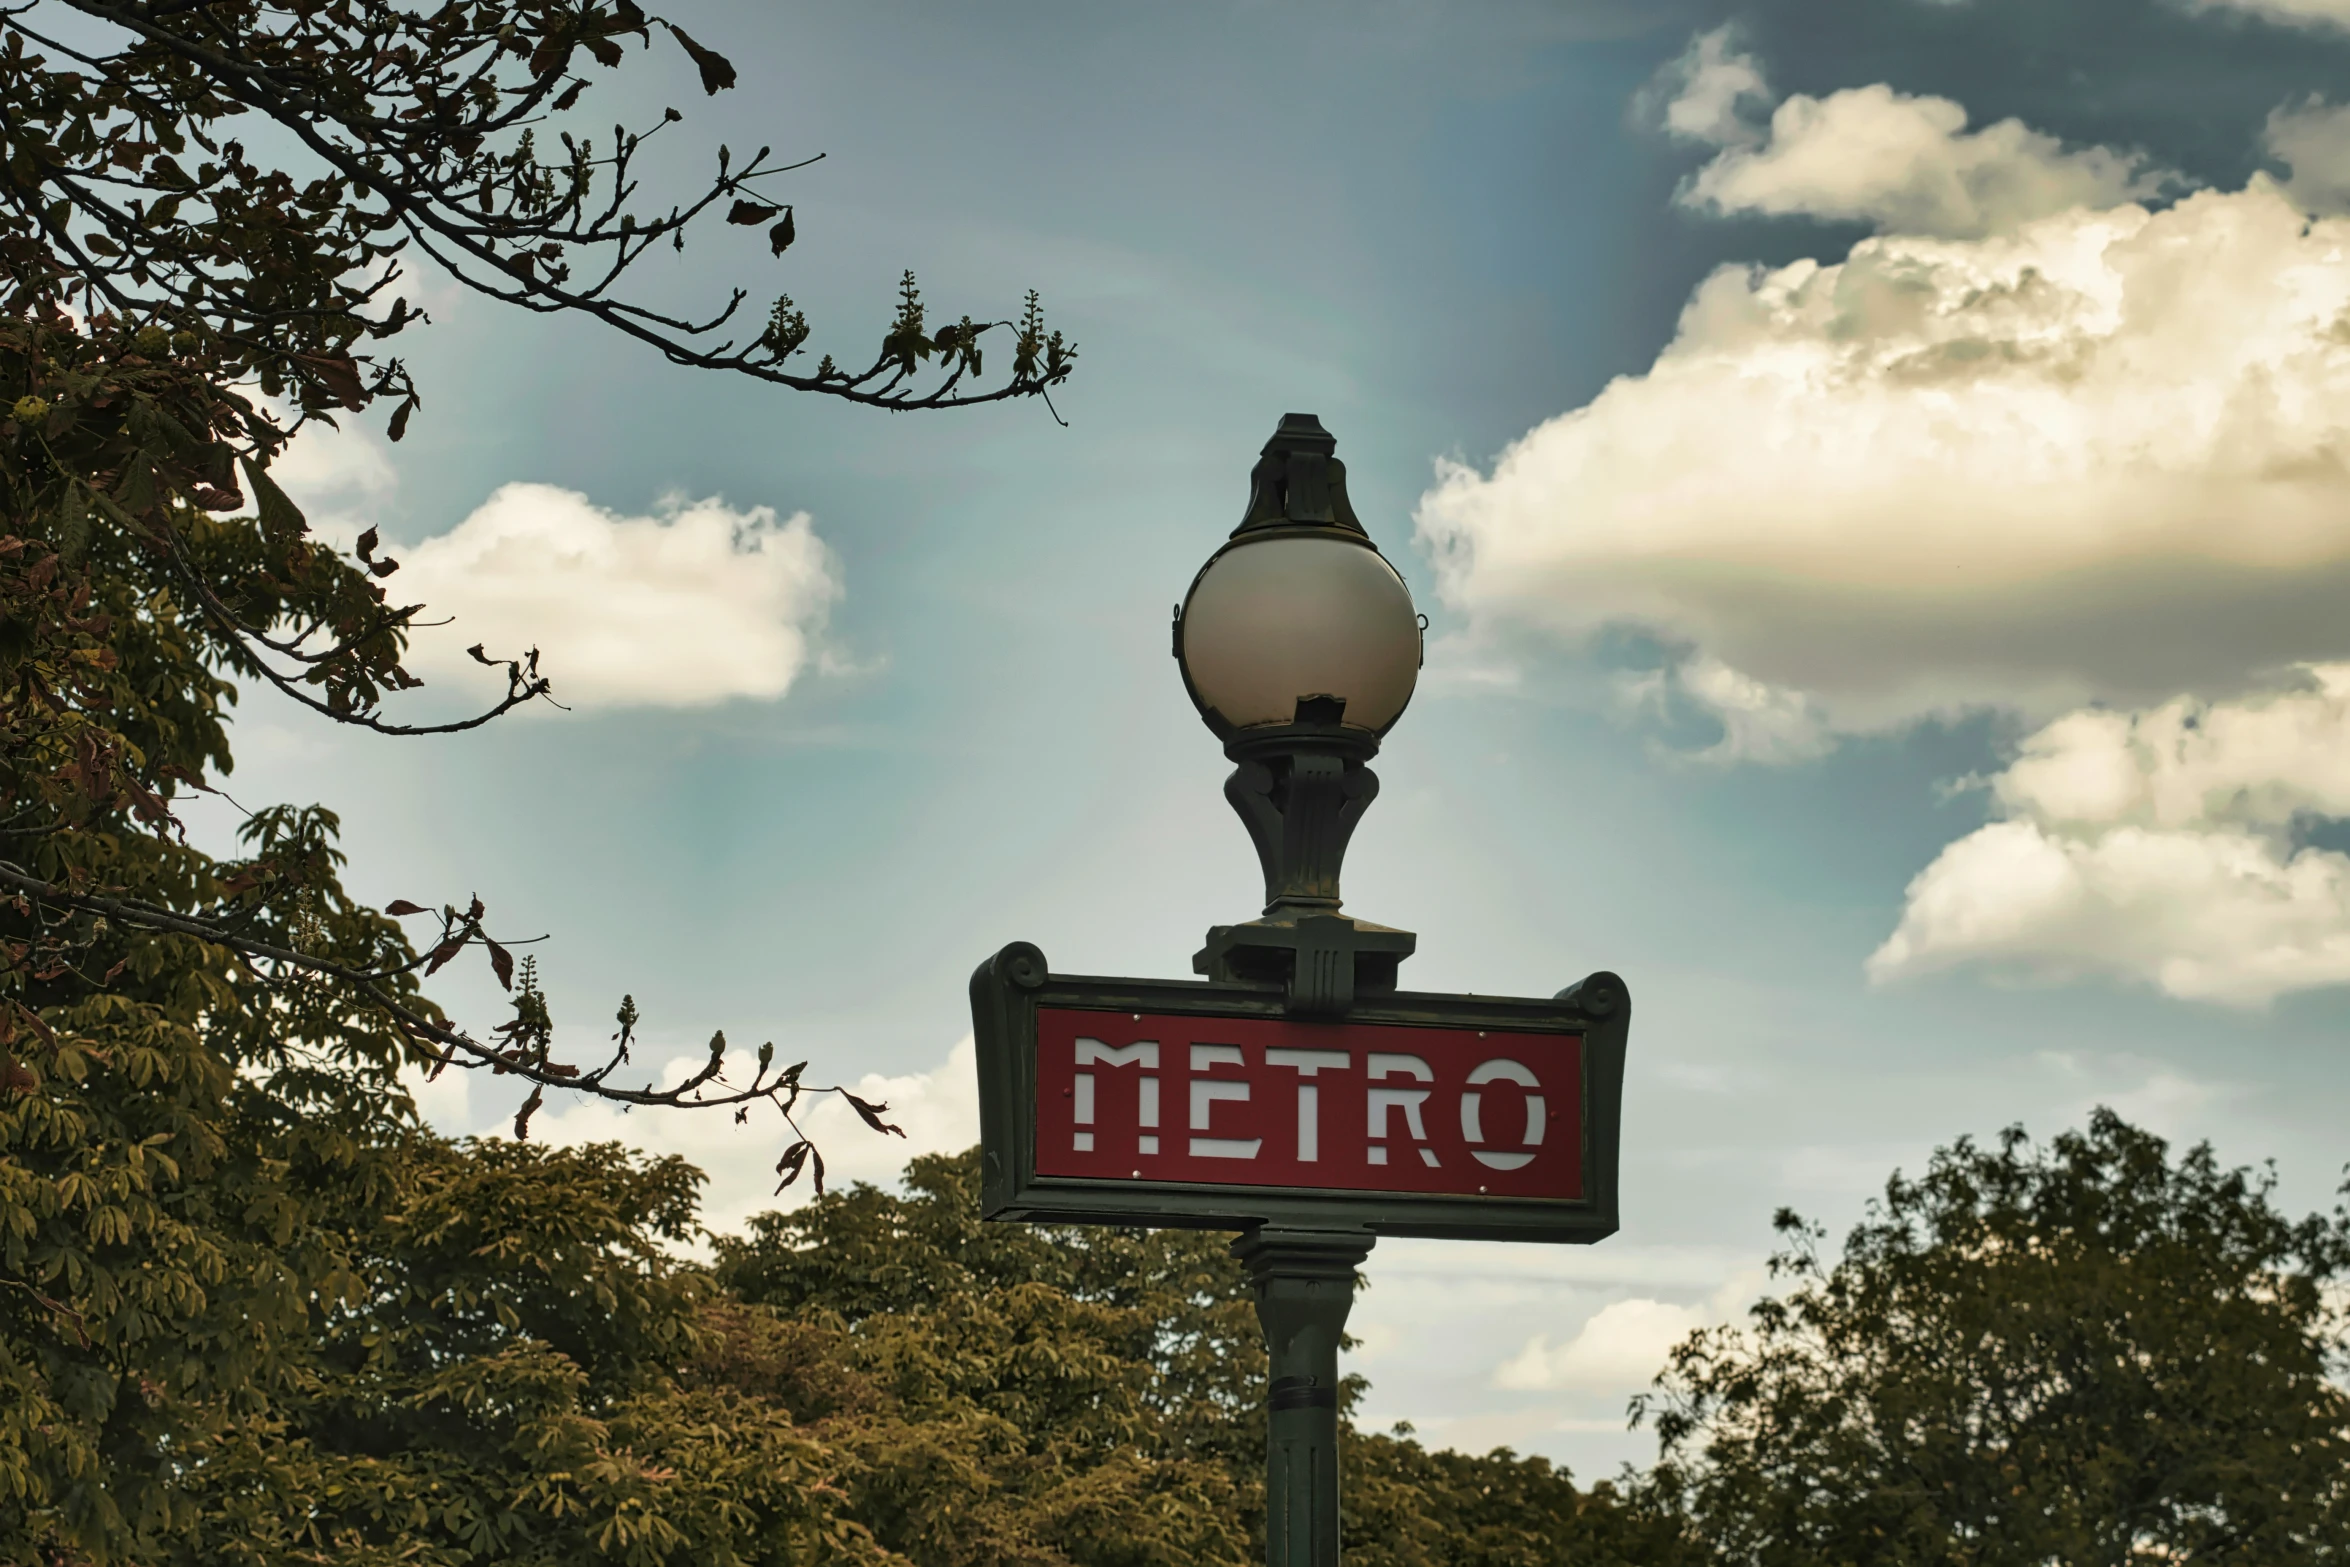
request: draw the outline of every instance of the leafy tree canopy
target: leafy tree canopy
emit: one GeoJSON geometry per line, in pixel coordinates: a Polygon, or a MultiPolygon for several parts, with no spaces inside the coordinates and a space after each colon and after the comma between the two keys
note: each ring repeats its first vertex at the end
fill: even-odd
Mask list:
{"type": "MultiPolygon", "coordinates": [[[[830,1334],[826,1363],[848,1368],[871,1390],[818,1425],[855,1457],[842,1471],[858,1516],[882,1542],[921,1563],[952,1567],[1004,1564],[1242,1564],[1262,1561],[1265,1354],[1245,1276],[1222,1233],[996,1226],[979,1220],[977,1154],[913,1161],[903,1197],[862,1186],[792,1213],[756,1219],[747,1237],[719,1241],[717,1279],[790,1332],[830,1334]]],[[[1371,1436],[1350,1427],[1342,1440],[1346,1559],[1360,1567],[1605,1567],[1676,1560],[1677,1524],[1644,1514],[1607,1486],[1584,1492],[1543,1459],[1428,1452],[1405,1431],[1371,1436]]],[[[1358,1379],[1344,1393],[1349,1409],[1363,1390],[1358,1379]]]]}
{"type": "Polygon", "coordinates": [[[2350,1267],[2350,1214],[2289,1220],[2271,1204],[2272,1179],[2221,1167],[2207,1145],[2172,1160],[2164,1142],[2101,1109],[2086,1128],[2038,1146],[2011,1130],[1991,1149],[1964,1140],[1936,1154],[1923,1178],[1896,1178],[1833,1265],[1819,1255],[1820,1231],[1783,1212],[1777,1271],[1793,1288],[1755,1307],[1750,1326],[1700,1333],[1679,1348],[1647,1412],[1665,1453],[1655,1481],[1721,1562],[1776,1567],[1840,1564],[2314,1564],[2350,1561],[2350,1396],[2343,1391],[2343,1280],[2350,1267]]]}
{"type": "MultiPolygon", "coordinates": [[[[696,1269],[676,1263],[668,1249],[691,1238],[699,1174],[677,1159],[648,1159],[608,1146],[556,1151],[508,1141],[451,1143],[418,1131],[383,1151],[389,1181],[379,1200],[342,1203],[330,1221],[344,1265],[331,1296],[316,1301],[292,1374],[266,1406],[191,1445],[170,1481],[177,1524],[131,1558],[170,1564],[502,1564],[751,1567],[890,1561],[851,1515],[833,1477],[838,1461],[743,1369],[760,1361],[759,1344],[696,1269]]],[[[830,1368],[801,1362],[803,1380],[819,1384],[830,1368]]]]}
{"type": "MultiPolygon", "coordinates": [[[[909,1567],[1235,1567],[1262,1559],[1263,1360],[1243,1282],[1221,1236],[1086,1230],[1032,1233],[978,1223],[976,1155],[915,1160],[902,1198],[861,1185],[721,1243],[715,1270],[678,1260],[692,1237],[698,1171],[614,1148],[447,1140],[413,1129],[370,1148],[368,1184],[339,1183],[309,1212],[310,1232],[337,1264],[299,1305],[306,1331],[284,1335],[269,1393],[202,1427],[180,1420],[173,1462],[141,1494],[169,1524],[113,1548],[29,1532],[22,1508],[0,1508],[10,1561],[280,1564],[624,1564],[628,1567],[909,1567]]],[[[1349,1559],[1365,1567],[1523,1567],[1671,1562],[1673,1525],[1640,1514],[1606,1487],[1586,1494],[1543,1460],[1428,1452],[1401,1432],[1348,1438],[1349,1559]]],[[[151,1402],[167,1415],[198,1389],[163,1387],[151,1402]]]]}
{"type": "Polygon", "coordinates": [[[419,396],[403,365],[369,351],[423,319],[399,290],[401,259],[421,256],[458,283],[528,310],[592,318],[682,364],[743,374],[786,388],[899,409],[1039,395],[1068,374],[1074,351],[1030,309],[1017,324],[963,319],[932,331],[910,279],[873,359],[798,365],[812,329],[787,294],[738,327],[747,287],[701,320],[626,298],[631,268],[654,247],[679,247],[702,217],[760,229],[776,259],[797,239],[794,209],[771,198],[777,177],[815,158],[779,165],[765,147],[744,160],[719,147],[710,181],[682,200],[645,199],[635,167],[646,142],[684,117],[674,107],[646,126],[601,125],[586,101],[595,77],[661,40],[683,52],[709,95],[735,87],[738,72],[724,56],[629,0],[452,0],[422,7],[389,0],[32,0],[0,18],[0,262],[12,314],[39,315],[62,303],[212,353],[232,376],[313,415],[390,398],[396,440],[419,396]],[[981,391],[986,341],[1009,330],[1009,376],[981,391]]]}
{"type": "MultiPolygon", "coordinates": [[[[414,1422],[518,1431],[499,1466],[468,1454],[465,1477],[524,1474],[560,1500],[586,1421],[622,1418],[612,1363],[546,1332],[574,1369],[476,1351],[451,1322],[387,1321],[357,1359],[346,1329],[406,1298],[383,1258],[438,1265],[387,1229],[453,1160],[481,1180],[487,1153],[455,1154],[416,1131],[402,1071],[482,1068],[518,1083],[517,1135],[550,1088],[646,1105],[794,1106],[802,1069],[712,1041],[706,1066],[669,1091],[631,1076],[636,1010],[625,999],[601,1062],[565,1061],[528,962],[494,939],[481,903],[365,909],[344,892],[331,810],[272,806],[246,814],[237,853],[218,858],[187,843],[174,807],[230,774],[229,711],[239,689],[267,685],[326,720],[404,737],[472,727],[553,689],[530,649],[475,650],[508,684],[487,712],[451,724],[402,724],[385,707],[418,681],[401,662],[415,615],[372,533],[347,557],[315,540],[269,468],[305,422],[385,409],[398,440],[422,398],[391,342],[426,319],[402,297],[414,261],[516,307],[594,320],[675,362],[868,405],[911,410],[1043,394],[1070,373],[1074,352],[1030,304],[1015,321],[931,323],[910,276],[874,354],[805,364],[811,327],[781,291],[738,329],[748,289],[698,320],[625,295],[637,259],[701,226],[756,226],[766,269],[783,266],[798,229],[774,159],[716,149],[714,174],[680,200],[640,188],[639,148],[683,115],[633,129],[589,126],[591,82],[656,44],[681,51],[707,94],[735,84],[724,56],[626,0],[503,0],[419,7],[388,0],[34,0],[0,10],[0,1561],[156,1560],[180,1548],[361,1560],[401,1507],[428,1508],[449,1477],[357,1468],[313,1484],[281,1466],[239,1493],[227,1478],[312,1453],[356,1464],[358,1436],[414,1422]],[[513,1017],[476,1036],[425,997],[424,978],[470,952],[513,991],[513,1017]],[[299,1529],[261,1523],[278,1490],[309,1508],[299,1529]],[[477,1367],[474,1389],[430,1381],[451,1355],[477,1367]]],[[[495,1553],[498,1511],[538,1507],[519,1489],[381,1549],[495,1553]]],[[[660,1236],[672,1210],[613,1198],[628,1236],[660,1236]]],[[[673,1371],[687,1328],[646,1328],[641,1350],[673,1371]]],[[[783,1172],[822,1168],[800,1139],[783,1172]]]]}

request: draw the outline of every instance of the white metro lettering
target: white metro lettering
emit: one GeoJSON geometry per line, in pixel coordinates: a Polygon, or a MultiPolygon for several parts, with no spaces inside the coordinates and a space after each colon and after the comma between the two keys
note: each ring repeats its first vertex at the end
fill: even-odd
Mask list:
{"type": "MultiPolygon", "coordinates": [[[[1368,1162],[1375,1165],[1387,1164],[1390,1110],[1402,1109],[1408,1130],[1425,1165],[1433,1167],[1440,1163],[1434,1151],[1429,1145],[1420,1107],[1431,1096],[1428,1089],[1371,1088],[1367,1100],[1369,1148],[1368,1162]]],[[[1367,1063],[1367,1077],[1375,1082],[1391,1076],[1404,1076],[1422,1083],[1432,1082],[1434,1074],[1426,1061],[1417,1055],[1370,1053],[1367,1063]]]]}
{"type": "MultiPolygon", "coordinates": [[[[1245,1055],[1237,1046],[1194,1043],[1190,1048],[1190,1068],[1193,1075],[1189,1095],[1189,1128],[1194,1134],[1209,1132],[1213,1105],[1218,1102],[1247,1102],[1251,1097],[1251,1086],[1247,1081],[1207,1079],[1197,1075],[1223,1064],[1246,1069],[1245,1055]]],[[[1192,1157],[1252,1159],[1258,1156],[1263,1139],[1237,1139],[1192,1135],[1187,1146],[1192,1157]]]]}
{"type": "MultiPolygon", "coordinates": [[[[1078,1038],[1075,1042],[1075,1064],[1080,1068],[1090,1065],[1125,1066],[1136,1065],[1146,1069],[1138,1074],[1138,1126],[1144,1129],[1138,1139],[1138,1153],[1157,1154],[1160,1141],[1154,1132],[1159,1123],[1159,1084],[1155,1071],[1159,1062],[1159,1044],[1146,1040],[1115,1049],[1096,1039],[1078,1038]]],[[[1094,1073],[1078,1070],[1074,1079],[1074,1151],[1091,1152],[1095,1147],[1096,1082],[1094,1073]]]]}
{"type": "Polygon", "coordinates": [[[1347,1069],[1351,1064],[1351,1055],[1344,1051],[1280,1048],[1268,1048],[1265,1053],[1267,1065],[1294,1068],[1299,1074],[1297,1109],[1297,1157],[1300,1162],[1318,1162],[1318,1086],[1311,1080],[1322,1069],[1347,1069]]]}
{"type": "MultiPolygon", "coordinates": [[[[1475,1086],[1500,1081],[1512,1082],[1530,1091],[1524,1095],[1526,1118],[1522,1142],[1525,1149],[1539,1148],[1545,1131],[1546,1108],[1537,1077],[1529,1068],[1514,1060],[1498,1057],[1482,1063],[1469,1074],[1459,1107],[1463,1138],[1472,1145],[1485,1141],[1480,1119],[1481,1097],[1475,1086]]],[[[1501,1152],[1473,1146],[1472,1155],[1486,1167],[1504,1171],[1523,1168],[1536,1156],[1531,1152],[1501,1152]]]]}

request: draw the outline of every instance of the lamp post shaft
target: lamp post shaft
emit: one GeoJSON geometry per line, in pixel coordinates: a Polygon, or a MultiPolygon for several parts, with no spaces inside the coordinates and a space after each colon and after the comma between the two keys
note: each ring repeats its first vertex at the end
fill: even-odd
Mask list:
{"type": "Polygon", "coordinates": [[[1354,1296],[1355,1274],[1374,1243],[1367,1232],[1287,1229],[1268,1225],[1244,1234],[1232,1247],[1250,1272],[1270,1360],[1267,1463],[1267,1542],[1269,1567],[1338,1567],[1340,1519],[1337,1352],[1354,1296]]]}
{"type": "Polygon", "coordinates": [[[1264,877],[1267,915],[1338,911],[1341,867],[1353,830],[1378,793],[1378,778],[1366,765],[1378,749],[1375,737],[1345,730],[1333,719],[1320,726],[1301,724],[1263,735],[1242,735],[1227,743],[1227,753],[1238,764],[1225,785],[1225,796],[1244,824],[1257,851],[1264,877]]]}

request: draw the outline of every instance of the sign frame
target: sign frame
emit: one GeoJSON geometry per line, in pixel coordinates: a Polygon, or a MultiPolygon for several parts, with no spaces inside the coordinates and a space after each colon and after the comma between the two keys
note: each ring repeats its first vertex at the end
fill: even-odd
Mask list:
{"type": "Polygon", "coordinates": [[[1403,991],[1358,994],[1338,1024],[1378,1024],[1578,1035],[1582,1041],[1582,1196],[1571,1199],[1316,1189],[1039,1175],[1036,1170],[1037,1018],[1041,1008],[1293,1021],[1279,988],[1183,980],[1054,975],[1036,945],[1016,941],[979,967],[971,981],[983,1146],[982,1213],[987,1220],[1243,1230],[1264,1226],[1396,1236],[1589,1244],[1618,1230],[1618,1175],[1624,1066],[1631,1008],[1628,990],[1618,976],[1602,970],[1548,1000],[1403,991]]]}

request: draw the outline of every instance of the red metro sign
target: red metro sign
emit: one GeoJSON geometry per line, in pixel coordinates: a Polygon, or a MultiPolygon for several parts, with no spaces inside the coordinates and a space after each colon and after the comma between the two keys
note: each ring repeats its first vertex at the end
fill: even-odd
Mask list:
{"type": "Polygon", "coordinates": [[[1039,1008],[1036,1050],[1035,1169],[1043,1177],[1262,1185],[1315,1190],[1492,1195],[1573,1201],[1583,1195],[1581,1039],[1580,1035],[1090,1010],[1039,1008]]]}
{"type": "Polygon", "coordinates": [[[1307,1022],[1284,1016],[1279,993],[1234,985],[1051,976],[1036,948],[1017,943],[979,970],[972,987],[980,1063],[987,1211],[990,1217],[1237,1228],[1261,1222],[1334,1225],[1380,1233],[1593,1241],[1615,1229],[1614,1182],[1628,998],[1613,975],[1597,975],[1551,1000],[1394,993],[1361,999],[1342,1022],[1307,1022]]]}

